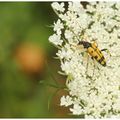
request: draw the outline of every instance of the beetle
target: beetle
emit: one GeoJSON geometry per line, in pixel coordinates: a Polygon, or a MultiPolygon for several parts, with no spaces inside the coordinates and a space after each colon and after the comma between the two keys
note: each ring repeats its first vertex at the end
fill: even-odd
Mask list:
{"type": "Polygon", "coordinates": [[[106,65],[106,61],[104,56],[102,52],[102,51],[106,51],[108,49],[104,49],[100,50],[97,45],[95,41],[92,43],[85,41],[79,41],[78,45],[83,45],[84,48],[87,49],[87,53],[89,53],[89,55],[90,55],[92,59],[94,59],[100,64],[105,67],[106,65]]]}

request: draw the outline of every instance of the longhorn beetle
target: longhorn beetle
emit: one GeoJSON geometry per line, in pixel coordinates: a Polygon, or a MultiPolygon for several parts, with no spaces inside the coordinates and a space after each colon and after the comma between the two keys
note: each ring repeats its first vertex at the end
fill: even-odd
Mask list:
{"type": "MultiPolygon", "coordinates": [[[[100,50],[98,47],[96,42],[95,41],[91,43],[91,42],[86,41],[82,40],[83,41],[79,41],[77,45],[78,46],[74,45],[71,45],[77,47],[79,48],[79,45],[81,45],[85,48],[83,49],[87,49],[87,51],[86,52],[90,55],[93,60],[95,60],[100,64],[105,67],[106,67],[106,60],[102,52],[103,51],[107,51],[110,55],[111,57],[111,55],[108,49],[104,49],[100,50]]],[[[70,80],[69,81],[69,77],[67,81],[66,82],[66,86],[70,80]]],[[[87,77],[90,77],[92,76],[90,76],[87,74],[87,77]]],[[[88,67],[88,61],[87,63],[87,69],[88,67]]],[[[93,77],[94,75],[94,69],[93,71],[93,77]]],[[[95,68],[95,64],[94,62],[94,66],[95,68]]],[[[85,72],[87,73],[87,71],[85,72]]]]}
{"type": "Polygon", "coordinates": [[[102,52],[102,51],[106,51],[108,49],[104,49],[100,50],[97,45],[96,42],[91,43],[86,41],[79,41],[78,45],[83,45],[84,48],[87,49],[87,53],[89,53],[89,55],[90,55],[92,59],[94,59],[100,64],[105,67],[106,65],[106,61],[104,56],[102,52]]]}

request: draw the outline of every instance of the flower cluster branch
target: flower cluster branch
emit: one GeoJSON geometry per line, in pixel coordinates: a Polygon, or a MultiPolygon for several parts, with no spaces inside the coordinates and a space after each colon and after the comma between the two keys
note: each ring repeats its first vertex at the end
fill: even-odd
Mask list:
{"type": "Polygon", "coordinates": [[[61,63],[61,71],[71,79],[67,79],[67,86],[69,91],[69,95],[61,97],[61,101],[60,105],[62,106],[69,107],[70,112],[75,115],[84,115],[85,118],[106,118],[114,116],[120,117],[120,56],[120,2],[90,2],[85,6],[78,2],[68,2],[67,8],[65,7],[65,3],[59,3],[55,2],[51,4],[59,18],[54,24],[53,28],[54,34],[49,37],[49,41],[58,48],[58,52],[56,54],[59,59],[61,63]],[[99,49],[107,48],[110,52],[112,56],[110,57],[107,53],[103,52],[108,66],[104,67],[96,61],[95,62],[90,57],[84,48],[79,49],[76,47],[79,41],[83,41],[84,40],[91,43],[94,39],[97,42],[99,49]],[[88,63],[87,74],[86,71],[86,67],[88,63]],[[88,61],[86,56],[89,56],[89,60],[88,61]],[[94,76],[93,74],[94,71],[94,76]]]}

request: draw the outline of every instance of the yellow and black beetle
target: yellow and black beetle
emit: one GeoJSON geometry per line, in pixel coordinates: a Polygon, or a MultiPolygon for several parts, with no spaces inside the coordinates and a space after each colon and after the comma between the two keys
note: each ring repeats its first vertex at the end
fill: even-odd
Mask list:
{"type": "Polygon", "coordinates": [[[106,51],[108,49],[104,49],[100,50],[97,45],[96,42],[91,43],[86,41],[79,41],[78,45],[83,45],[84,48],[87,49],[87,53],[89,53],[89,55],[90,55],[92,59],[94,59],[103,66],[105,67],[106,65],[106,61],[104,55],[103,56],[102,51],[106,51]]]}

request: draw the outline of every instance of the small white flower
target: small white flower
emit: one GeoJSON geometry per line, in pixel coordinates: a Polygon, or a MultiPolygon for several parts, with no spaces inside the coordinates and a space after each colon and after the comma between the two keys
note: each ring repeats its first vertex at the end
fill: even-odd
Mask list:
{"type": "Polygon", "coordinates": [[[58,20],[55,24],[54,22],[54,31],[57,32],[58,35],[62,34],[61,33],[61,29],[65,28],[63,26],[63,22],[62,24],[59,18],[58,20]]]}
{"type": "Polygon", "coordinates": [[[57,45],[62,45],[62,42],[64,41],[61,40],[59,35],[55,34],[53,34],[53,35],[49,37],[49,41],[54,44],[57,45]]]}
{"type": "Polygon", "coordinates": [[[73,34],[70,30],[66,30],[65,33],[65,38],[69,40],[73,38],[73,34]]]}
{"type": "Polygon", "coordinates": [[[54,9],[61,12],[64,12],[65,8],[64,7],[64,3],[60,3],[60,4],[57,2],[52,3],[51,5],[53,8],[54,9]]]}
{"type": "Polygon", "coordinates": [[[120,115],[112,115],[111,118],[114,119],[120,119],[120,115]]]}
{"type": "Polygon", "coordinates": [[[61,104],[59,105],[63,106],[67,106],[66,107],[71,105],[73,102],[71,97],[67,95],[66,97],[64,96],[61,97],[61,104]]]}
{"type": "Polygon", "coordinates": [[[66,58],[64,59],[70,59],[71,58],[71,54],[73,54],[73,51],[69,49],[69,50],[65,48],[60,49],[62,50],[58,50],[58,53],[56,53],[57,57],[58,55],[60,59],[66,58]]]}
{"type": "Polygon", "coordinates": [[[70,73],[71,73],[71,68],[69,64],[69,62],[65,61],[67,62],[61,63],[61,68],[63,72],[64,70],[67,75],[70,73]]]}
{"type": "Polygon", "coordinates": [[[78,1],[73,1],[73,3],[69,2],[68,5],[69,3],[68,10],[73,12],[73,11],[77,13],[79,15],[81,15],[82,12],[85,13],[85,11],[82,5],[81,4],[80,5],[78,1]],[[79,6],[77,5],[79,4],[79,6]]]}
{"type": "Polygon", "coordinates": [[[70,108],[70,110],[73,114],[74,115],[78,115],[82,114],[84,110],[83,111],[82,107],[77,104],[74,104],[73,108],[70,108]]]}

